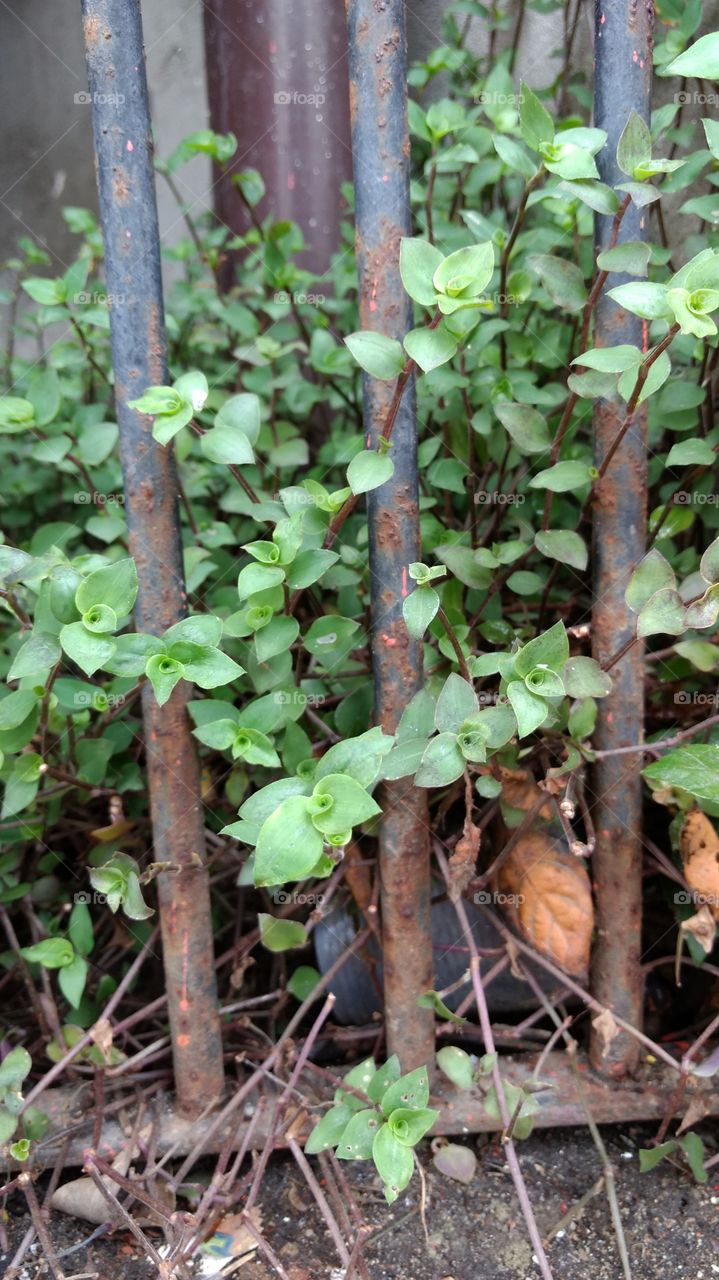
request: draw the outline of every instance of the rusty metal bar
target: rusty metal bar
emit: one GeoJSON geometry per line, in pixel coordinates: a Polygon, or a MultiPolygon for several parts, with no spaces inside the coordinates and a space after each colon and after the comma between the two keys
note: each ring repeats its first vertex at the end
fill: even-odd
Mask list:
{"type": "MultiPolygon", "coordinates": [[[[597,840],[593,863],[597,911],[597,938],[592,967],[592,993],[599,1002],[639,1028],[642,1016],[641,939],[642,897],[642,789],[639,756],[618,755],[596,762],[593,778],[593,811],[597,840]]],[[[644,553],[647,509],[646,413],[640,410],[599,486],[595,497],[593,523],[594,599],[592,622],[594,656],[603,663],[634,635],[636,624],[623,599],[630,574],[644,553]]],[[[616,164],[616,145],[632,110],[648,120],[651,101],[653,6],[650,0],[596,0],[594,123],[608,133],[608,141],[597,158],[601,179],[611,186],[626,179],[616,164]]],[[[594,743],[598,749],[606,751],[642,741],[644,724],[644,653],[637,642],[613,669],[613,695],[600,702],[594,743]]],[[[604,292],[596,311],[594,346],[644,345],[642,320],[620,309],[604,292]]],[[[639,1046],[625,1034],[618,1035],[604,1057],[601,1037],[595,1033],[590,1051],[595,1067],[615,1077],[636,1069],[639,1046]]],[[[594,417],[595,461],[600,466],[618,432],[626,410],[619,400],[596,401],[594,417]]],[[[646,238],[645,213],[632,204],[623,218],[618,242],[646,238]]],[[[596,217],[596,242],[599,249],[608,247],[612,218],[596,217]]],[[[624,281],[619,275],[609,279],[608,288],[624,281]]]]}
{"type": "Polygon", "coordinates": [[[339,185],[351,179],[351,159],[345,23],[341,0],[221,0],[204,0],[205,43],[211,128],[219,132],[233,132],[238,138],[237,155],[226,176],[216,174],[215,209],[223,223],[237,233],[246,233],[250,225],[247,209],[230,177],[232,171],[256,167],[265,179],[266,197],[258,207],[259,214],[291,219],[301,226],[308,249],[298,257],[299,264],[319,276],[325,272],[340,243],[340,224],[344,213],[339,185]]]}
{"type": "MultiPolygon", "coordinates": [[[[347,0],[352,138],[356,209],[356,241],[360,295],[360,328],[376,330],[401,341],[412,324],[412,304],[402,288],[399,272],[400,239],[411,234],[407,113],[405,0],[386,0],[380,7],[371,0],[347,0]]],[[[380,836],[381,893],[387,1051],[398,1054],[405,1069],[433,1061],[433,1013],[417,1007],[417,997],[432,986],[432,952],[430,914],[429,834],[426,792],[403,781],[385,784],[381,801],[384,812],[380,836]]],[[[394,732],[404,707],[422,684],[422,646],[409,638],[401,613],[409,563],[419,558],[417,451],[414,386],[410,385],[401,401],[392,432],[393,478],[368,496],[369,543],[372,602],[372,644],[376,719],[387,732],[394,732]]],[[[395,386],[364,376],[364,419],[368,448],[377,446],[395,386]]]]}
{"type": "MultiPolygon", "coordinates": [[[[110,307],[112,353],[130,550],[136,562],[140,587],[134,616],[139,630],[160,634],[185,614],[186,604],[177,498],[177,479],[174,453],[153,443],[151,420],[130,409],[127,404],[149,385],[167,383],[166,346],[150,125],[139,0],[82,0],[82,5],[101,218],[105,244],[105,268],[110,307]]],[[[223,1091],[223,1062],[213,962],[213,946],[197,756],[188,723],[182,685],[162,710],[157,706],[149,683],[143,691],[143,720],[155,859],[182,865],[182,871],[159,874],[158,883],[164,961],[178,1104],[184,1115],[196,1114],[223,1091]]]]}
{"type": "MultiPolygon", "coordinates": [[[[664,1065],[644,1066],[635,1080],[627,1081],[622,1088],[593,1076],[580,1056],[579,1063],[585,1104],[597,1124],[623,1124],[661,1119],[673,1106],[674,1091],[680,1073],[664,1065]]],[[[577,1077],[566,1052],[553,1051],[543,1058],[541,1069],[542,1092],[535,1094],[537,1054],[501,1055],[502,1075],[520,1087],[530,1084],[539,1105],[536,1128],[585,1127],[587,1114],[578,1090],[577,1077]]],[[[33,1144],[30,1167],[52,1167],[60,1158],[65,1166],[81,1164],[92,1140],[92,1088],[89,1084],[79,1091],[76,1085],[46,1092],[43,1096],[42,1110],[50,1116],[50,1128],[41,1143],[33,1144]]],[[[248,1134],[249,1123],[237,1124],[237,1116],[231,1113],[215,1133],[210,1130],[207,1118],[192,1120],[174,1113],[169,1099],[161,1099],[157,1109],[156,1153],[159,1157],[171,1149],[178,1155],[219,1152],[230,1141],[233,1149],[239,1149],[248,1134]]],[[[440,1112],[431,1135],[461,1135],[501,1130],[501,1119],[487,1111],[479,1089],[457,1090],[438,1074],[429,1103],[440,1112]]],[[[690,1076],[682,1099],[676,1099],[677,1114],[683,1115],[689,1105],[702,1117],[719,1113],[719,1097],[713,1080],[690,1076]]],[[[120,1123],[113,1114],[105,1117],[99,1154],[112,1157],[128,1143],[127,1134],[133,1131],[135,1104],[127,1098],[120,1123]]],[[[252,1149],[262,1149],[271,1133],[278,1133],[275,1106],[267,1104],[249,1137],[252,1149]]],[[[277,1100],[282,1088],[268,1082],[263,1088],[265,1101],[277,1100]]],[[[18,1167],[7,1155],[8,1148],[0,1149],[0,1170],[18,1167]]],[[[303,1128],[293,1127],[293,1134],[304,1143],[309,1129],[306,1114],[303,1128]]],[[[250,1093],[245,1106],[253,1114],[260,1098],[257,1091],[250,1093]]],[[[280,1132],[278,1146],[286,1141],[280,1132]]]]}

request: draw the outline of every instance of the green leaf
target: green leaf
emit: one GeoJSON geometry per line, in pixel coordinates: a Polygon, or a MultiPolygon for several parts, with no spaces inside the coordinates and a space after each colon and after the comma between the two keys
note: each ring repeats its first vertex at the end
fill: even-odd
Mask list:
{"type": "Polygon", "coordinates": [[[401,344],[397,341],[371,331],[359,331],[347,336],[344,340],[355,360],[366,373],[379,380],[390,380],[396,378],[404,368],[405,358],[401,344]]]}
{"type": "Polygon", "coordinates": [[[628,311],[640,317],[648,319],[667,318],[670,314],[667,298],[667,289],[665,285],[646,281],[641,283],[629,283],[617,286],[609,290],[607,295],[628,311]]]}
{"type": "Polygon", "coordinates": [[[621,373],[629,369],[637,370],[642,360],[642,354],[638,348],[627,344],[621,344],[616,346],[601,348],[593,348],[574,358],[572,364],[604,372],[621,373]]]}
{"type": "Polygon", "coordinates": [[[30,401],[23,398],[11,396],[0,396],[0,429],[5,434],[16,434],[34,425],[34,406],[30,401]]]}
{"type": "Polygon", "coordinates": [[[415,778],[415,785],[425,787],[438,787],[448,785],[463,774],[465,767],[465,759],[458,743],[456,733],[442,733],[431,739],[422,756],[415,778]]]}
{"type": "Polygon", "coordinates": [[[268,625],[256,633],[255,640],[255,648],[258,661],[265,662],[280,653],[289,651],[299,634],[299,623],[295,617],[277,616],[268,625]]]}
{"type": "Polygon", "coordinates": [[[305,1153],[313,1155],[337,1146],[353,1114],[349,1107],[340,1103],[326,1112],[312,1130],[305,1144],[305,1153]]]}
{"type": "Polygon", "coordinates": [[[83,957],[91,954],[94,943],[94,937],[92,921],[88,907],[84,902],[76,901],[71,911],[68,923],[68,935],[77,953],[83,957]]]}
{"type": "Polygon", "coordinates": [[[707,1171],[704,1167],[705,1151],[704,1144],[698,1133],[688,1133],[679,1140],[679,1145],[683,1151],[695,1179],[698,1183],[703,1184],[707,1182],[709,1176],[707,1171]]]}
{"type": "Polygon", "coordinates": [[[399,1079],[401,1074],[400,1061],[395,1053],[373,1075],[366,1089],[367,1094],[371,1101],[379,1104],[386,1090],[399,1079]]]}
{"type": "Polygon", "coordinates": [[[305,965],[300,965],[292,974],[287,983],[287,991],[301,1002],[308,998],[317,985],[321,978],[320,974],[313,966],[305,965]]]}
{"type": "Polygon", "coordinates": [[[704,744],[700,743],[680,747],[669,752],[660,759],[653,762],[643,770],[643,776],[661,785],[680,789],[688,792],[696,799],[714,804],[719,803],[719,746],[714,744],[704,744]]]}
{"type": "Polygon", "coordinates": [[[547,716],[548,710],[547,702],[529,691],[523,681],[510,681],[507,688],[507,695],[517,720],[517,725],[520,738],[528,736],[543,724],[547,716]]]}
{"type": "Polygon", "coordinates": [[[618,168],[630,178],[638,177],[637,170],[651,160],[652,141],[649,126],[633,109],[618,141],[616,156],[618,168]]]}
{"type": "Polygon", "coordinates": [[[529,482],[529,488],[545,488],[557,493],[577,490],[590,482],[592,478],[590,469],[585,463],[569,460],[559,462],[535,475],[529,482]]]}
{"type": "Polygon", "coordinates": [[[454,1046],[446,1046],[439,1050],[436,1056],[438,1066],[453,1084],[460,1089],[470,1089],[474,1082],[474,1070],[470,1056],[463,1050],[454,1046]]]}
{"type": "Polygon", "coordinates": [[[145,672],[152,685],[158,705],[162,706],[167,702],[177,684],[184,677],[184,669],[181,663],[163,653],[159,653],[149,658],[146,664],[145,672]]]}
{"type": "Polygon", "coordinates": [[[61,305],[66,301],[67,291],[64,281],[60,279],[52,280],[37,277],[33,277],[22,282],[22,288],[33,300],[44,306],[54,306],[61,305]]]}
{"type": "Polygon", "coordinates": [[[478,297],[490,282],[494,269],[494,244],[490,241],[457,250],[444,258],[434,273],[433,282],[438,292],[452,299],[466,299],[478,297]]]}
{"type": "Polygon", "coordinates": [[[391,478],[394,472],[394,464],[389,454],[381,455],[375,450],[365,450],[354,456],[347,469],[347,480],[353,494],[358,495],[378,488],[391,478]]]}
{"type": "Polygon", "coordinates": [[[704,552],[701,558],[700,565],[700,572],[703,579],[710,584],[715,584],[719,582],[719,538],[716,538],[704,552]]]}
{"type": "Polygon", "coordinates": [[[75,958],[75,952],[72,944],[67,938],[55,937],[46,939],[21,949],[22,956],[30,962],[37,963],[47,969],[59,969],[72,964],[75,958]]]}
{"type": "Polygon", "coordinates": [[[13,1136],[17,1128],[18,1122],[16,1117],[8,1112],[4,1107],[0,1106],[0,1145],[7,1143],[13,1136]]]}
{"type": "Polygon", "coordinates": [[[409,331],[404,340],[404,346],[407,353],[425,374],[444,364],[454,356],[458,348],[458,340],[443,327],[433,329],[426,326],[409,331]]]}
{"type": "Polygon", "coordinates": [[[118,618],[124,618],[131,613],[137,596],[138,586],[136,567],[133,559],[127,558],[95,571],[82,581],[76,592],[75,603],[79,612],[83,614],[97,605],[104,605],[112,609],[118,618]]]}
{"type": "Polygon", "coordinates": [[[555,135],[554,124],[552,117],[537,97],[522,80],[520,84],[519,110],[520,130],[525,143],[532,149],[538,152],[542,143],[552,143],[555,135]]]}
{"type": "Polygon", "coordinates": [[[541,635],[531,640],[517,652],[514,662],[514,670],[519,677],[526,677],[535,667],[546,667],[557,673],[561,672],[569,657],[569,643],[564,623],[559,621],[541,635]]]}
{"type": "Polygon", "coordinates": [[[619,272],[640,277],[646,277],[651,253],[649,245],[640,241],[628,241],[599,253],[597,257],[597,265],[601,271],[619,272]]]}
{"type": "Polygon", "coordinates": [[[440,600],[437,593],[431,586],[425,585],[418,587],[403,600],[402,608],[404,620],[411,638],[420,640],[438,612],[440,600]]]}
{"type": "Polygon", "coordinates": [[[380,807],[358,782],[353,778],[344,774],[336,773],[323,777],[315,784],[311,799],[315,800],[319,797],[330,799],[331,804],[326,804],[326,799],[321,800],[324,807],[317,812],[312,811],[312,821],[316,829],[324,835],[338,835],[380,813],[380,807]]]}
{"type": "Polygon", "coordinates": [[[246,599],[257,593],[278,585],[285,580],[285,570],[278,566],[271,566],[258,563],[251,563],[242,569],[238,578],[238,593],[241,600],[246,599]]]}
{"type": "Polygon", "coordinates": [[[582,273],[576,265],[566,259],[551,255],[540,254],[528,256],[527,264],[539,277],[551,300],[562,309],[571,312],[581,310],[587,299],[587,294],[582,273]]]}
{"type": "Polygon", "coordinates": [[[258,913],[258,920],[261,941],[265,948],[273,952],[280,952],[304,946],[307,940],[307,932],[303,923],[293,920],[276,918],[268,914],[258,913]]]}
{"type": "Polygon", "coordinates": [[[373,1143],[379,1129],[380,1119],[378,1112],[373,1108],[356,1111],[352,1116],[343,1133],[336,1150],[337,1158],[346,1160],[363,1159],[369,1159],[372,1155],[373,1143]]]}
{"type": "Polygon", "coordinates": [[[655,593],[666,588],[674,588],[676,584],[675,574],[670,564],[656,548],[652,548],[642,560],[632,574],[625,592],[625,602],[633,612],[639,613],[655,593]]]}
{"type": "Polygon", "coordinates": [[[422,1066],[402,1076],[398,1080],[391,1084],[381,1099],[381,1107],[385,1116],[389,1116],[398,1108],[426,1108],[429,1098],[429,1084],[426,1066],[422,1066]]]}
{"type": "Polygon", "coordinates": [[[450,732],[456,734],[466,719],[476,713],[479,708],[477,696],[471,684],[456,673],[451,673],[446,679],[438,698],[435,711],[435,727],[441,733],[450,732]]]}
{"type": "Polygon", "coordinates": [[[422,305],[431,306],[435,304],[437,292],[433,283],[433,276],[443,260],[443,256],[439,250],[429,242],[420,238],[403,238],[400,243],[400,274],[405,289],[409,296],[422,305]]]}
{"type": "Polygon", "coordinates": [[[54,636],[41,632],[34,632],[18,650],[7,674],[6,680],[13,681],[28,676],[35,676],[41,679],[61,658],[61,646],[54,636]]]}
{"type": "Polygon", "coordinates": [[[394,1137],[405,1146],[410,1147],[415,1146],[434,1124],[439,1115],[437,1111],[426,1108],[419,1109],[411,1108],[397,1108],[390,1115],[387,1122],[394,1137]]]}
{"type": "Polygon", "coordinates": [[[665,466],[670,467],[676,467],[692,465],[713,465],[716,461],[717,455],[708,441],[702,438],[693,438],[691,439],[683,440],[673,445],[667,456],[665,466]]]}
{"type": "Polygon", "coordinates": [[[240,393],[229,398],[218,412],[215,418],[215,429],[222,428],[224,432],[229,429],[247,439],[251,446],[255,444],[259,435],[261,425],[260,402],[259,397],[252,393],[240,393]]]}
{"type": "Polygon", "coordinates": [[[618,211],[619,201],[615,193],[611,188],[600,182],[579,180],[581,181],[564,181],[559,184],[558,190],[578,199],[596,212],[607,215],[613,215],[618,211]]]}
{"type": "Polygon", "coordinates": [[[301,551],[286,570],[288,587],[292,590],[304,589],[320,579],[327,570],[338,561],[339,557],[338,553],[323,549],[301,551]]]}
{"type": "Polygon", "coordinates": [[[500,402],[494,406],[495,413],[517,447],[522,454],[540,453],[549,450],[551,443],[546,421],[538,411],[530,406],[505,402],[500,402]]]}
{"type": "Polygon", "coordinates": [[[0,731],[5,731],[16,728],[23,723],[38,704],[38,699],[36,694],[30,690],[17,690],[0,700],[0,731]]]}
{"type": "Polygon", "coordinates": [[[182,664],[185,679],[204,689],[212,689],[230,683],[244,673],[244,669],[225,653],[209,645],[197,645],[176,642],[169,647],[169,656],[182,664]]]}
{"type": "Polygon", "coordinates": [[[60,631],[59,638],[64,653],[81,668],[86,675],[91,676],[107,662],[111,659],[115,651],[115,642],[114,638],[96,634],[90,631],[80,622],[65,625],[60,631]]]}
{"type": "Polygon", "coordinates": [[[643,1173],[651,1171],[667,1156],[674,1152],[677,1148],[677,1141],[673,1139],[649,1149],[639,1149],[640,1172],[643,1173]]]}
{"type": "Polygon", "coordinates": [[[719,80],[719,32],[713,32],[703,36],[671,62],[664,70],[664,74],[712,80],[719,80]]]}
{"type": "Polygon", "coordinates": [[[262,823],[256,848],[254,870],[257,886],[271,886],[302,879],[310,875],[322,854],[323,848],[323,837],[313,824],[308,811],[308,798],[304,796],[290,796],[262,823]]]}
{"type": "Polygon", "coordinates": [[[22,1046],[15,1046],[0,1063],[0,1091],[11,1090],[16,1092],[20,1090],[22,1085],[32,1068],[32,1060],[27,1050],[22,1046]]]}
{"type": "Polygon", "coordinates": [[[596,660],[585,656],[578,656],[569,659],[563,668],[562,677],[566,693],[571,697],[580,699],[603,697],[610,693],[612,686],[612,680],[596,660]]]}
{"type": "Polygon", "coordinates": [[[254,451],[247,436],[228,425],[220,424],[201,435],[200,444],[202,452],[209,461],[219,464],[230,465],[240,465],[251,464],[254,460],[254,451]]]}
{"type": "Polygon", "coordinates": [[[401,1191],[405,1189],[411,1179],[414,1163],[411,1149],[398,1142],[387,1123],[380,1127],[375,1137],[372,1150],[373,1161],[383,1182],[385,1196],[389,1204],[393,1203],[401,1191]]]}
{"type": "Polygon", "coordinates": [[[637,634],[642,637],[658,634],[680,635],[686,630],[685,615],[685,605],[675,588],[668,587],[656,592],[639,612],[637,624],[637,634]]]}
{"type": "Polygon", "coordinates": [[[88,962],[80,955],[76,955],[71,964],[60,968],[58,976],[58,984],[62,993],[75,1010],[79,1007],[85,988],[88,972],[88,962]]]}
{"type": "Polygon", "coordinates": [[[588,551],[583,538],[577,533],[567,530],[539,531],[535,536],[535,546],[543,555],[561,562],[580,571],[586,570],[588,562],[588,551]]]}

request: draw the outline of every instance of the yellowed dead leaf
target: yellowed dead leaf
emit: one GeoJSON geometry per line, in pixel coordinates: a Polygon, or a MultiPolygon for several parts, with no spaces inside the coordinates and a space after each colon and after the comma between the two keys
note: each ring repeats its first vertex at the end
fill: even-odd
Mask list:
{"type": "Polygon", "coordinates": [[[127,819],[120,819],[105,827],[93,829],[90,833],[91,838],[96,841],[102,843],[111,842],[120,839],[134,829],[136,825],[134,821],[127,819]]]}
{"type": "Polygon", "coordinates": [[[691,891],[696,894],[701,905],[709,907],[715,920],[719,920],[719,836],[710,818],[697,808],[687,813],[680,834],[680,847],[686,881],[691,891]]]}
{"type": "Polygon", "coordinates": [[[452,902],[457,902],[475,874],[476,863],[480,848],[481,832],[468,816],[465,821],[462,835],[458,840],[449,859],[448,868],[448,894],[452,902]]]}
{"type": "Polygon", "coordinates": [[[111,1053],[113,1045],[113,1032],[111,1024],[107,1018],[101,1018],[90,1028],[89,1033],[91,1040],[100,1050],[107,1064],[111,1065],[111,1053]]]}
{"type": "Polygon", "coordinates": [[[602,1059],[606,1056],[613,1041],[620,1032],[620,1029],[616,1022],[612,1013],[608,1008],[604,1008],[602,1013],[592,1020],[592,1024],[599,1036],[602,1046],[602,1059]]]}
{"type": "Polygon", "coordinates": [[[588,971],[594,914],[589,877],[585,866],[563,847],[554,843],[542,830],[531,831],[519,841],[499,870],[496,888],[507,897],[500,902],[519,931],[531,945],[572,975],[584,977],[588,971]]]}
{"type": "MultiPolygon", "coordinates": [[[[499,772],[499,779],[502,784],[502,792],[501,799],[509,807],[523,811],[528,813],[543,793],[530,773],[523,769],[513,770],[500,765],[499,772]]],[[[553,815],[553,807],[548,796],[538,813],[539,817],[549,820],[553,815]]]]}
{"type": "Polygon", "coordinates": [[[711,910],[706,904],[701,906],[696,914],[680,923],[680,933],[692,935],[708,956],[713,949],[716,936],[716,920],[711,910]]]}

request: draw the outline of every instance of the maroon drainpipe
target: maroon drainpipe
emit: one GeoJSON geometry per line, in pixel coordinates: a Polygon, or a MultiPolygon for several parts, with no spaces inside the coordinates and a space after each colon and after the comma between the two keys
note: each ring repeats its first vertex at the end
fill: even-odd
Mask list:
{"type": "MultiPolygon", "coordinates": [[[[204,0],[205,42],[211,128],[218,132],[234,132],[239,144],[229,172],[255,168],[263,175],[267,195],[258,208],[261,217],[271,212],[276,219],[291,219],[301,226],[307,248],[297,261],[306,269],[321,277],[340,243],[340,222],[345,213],[339,187],[352,178],[345,13],[342,0],[204,0]]],[[[243,234],[250,226],[246,207],[230,177],[215,175],[215,212],[234,233],[243,234]]]]}

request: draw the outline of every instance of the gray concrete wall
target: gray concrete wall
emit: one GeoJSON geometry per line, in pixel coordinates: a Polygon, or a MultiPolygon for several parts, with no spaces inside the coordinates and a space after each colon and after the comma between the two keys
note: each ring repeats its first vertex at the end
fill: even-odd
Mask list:
{"type": "MultiPolygon", "coordinates": [[[[86,87],[79,0],[4,0],[0,8],[0,46],[4,53],[0,96],[5,140],[0,158],[0,259],[12,253],[20,235],[29,234],[47,247],[60,273],[72,258],[74,242],[60,218],[63,205],[96,206],[89,110],[81,95],[86,87]]],[[[187,0],[144,0],[143,13],[152,112],[159,155],[168,156],[183,135],[207,125],[207,112],[201,2],[188,6],[187,0]]],[[[527,10],[517,71],[535,85],[547,84],[557,72],[553,52],[562,40],[558,15],[543,16],[527,10]]],[[[440,43],[443,0],[407,0],[411,55],[418,58],[440,43]]],[[[212,203],[210,167],[200,158],[181,170],[182,197],[192,202],[196,214],[212,203]]],[[[166,245],[183,234],[181,219],[172,196],[160,180],[158,193],[161,233],[166,245]]],[[[477,48],[485,48],[486,36],[478,19],[472,20],[471,43],[477,48]]],[[[584,29],[582,43],[586,52],[588,31],[584,29]]]]}

